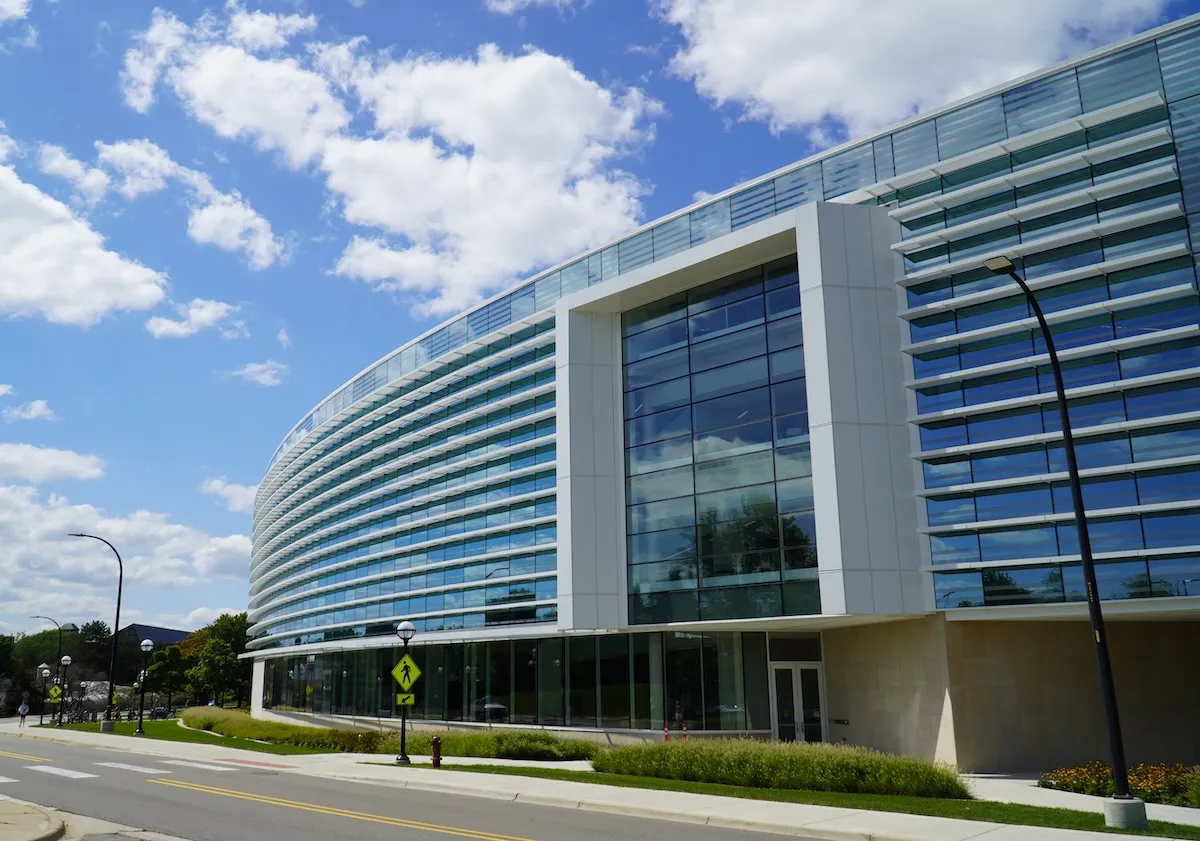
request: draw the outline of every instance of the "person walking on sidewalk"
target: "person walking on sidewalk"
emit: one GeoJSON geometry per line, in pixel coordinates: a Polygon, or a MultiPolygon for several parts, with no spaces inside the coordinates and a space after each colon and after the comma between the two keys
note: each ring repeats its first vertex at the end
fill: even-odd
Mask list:
{"type": "Polygon", "coordinates": [[[26,703],[22,702],[17,711],[19,716],[19,727],[24,728],[26,725],[26,717],[29,712],[29,708],[26,703]]]}

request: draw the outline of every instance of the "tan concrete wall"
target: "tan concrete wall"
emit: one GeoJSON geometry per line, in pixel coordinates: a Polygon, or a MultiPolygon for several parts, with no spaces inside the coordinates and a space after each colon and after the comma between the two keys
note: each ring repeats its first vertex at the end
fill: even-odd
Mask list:
{"type": "Polygon", "coordinates": [[[909,620],[824,631],[822,637],[826,684],[826,701],[830,741],[869,746],[889,752],[915,755],[956,763],[953,717],[947,695],[949,675],[946,657],[944,621],[940,614],[909,620]],[[848,724],[835,723],[837,719],[848,720],[848,724]]]}
{"type": "MultiPolygon", "coordinates": [[[[1063,622],[956,622],[945,625],[958,763],[965,770],[1005,772],[1039,772],[1048,768],[1108,758],[1107,738],[1090,629],[1086,621],[1063,622]]],[[[1200,622],[1108,622],[1108,633],[1128,761],[1200,763],[1200,622]]]]}

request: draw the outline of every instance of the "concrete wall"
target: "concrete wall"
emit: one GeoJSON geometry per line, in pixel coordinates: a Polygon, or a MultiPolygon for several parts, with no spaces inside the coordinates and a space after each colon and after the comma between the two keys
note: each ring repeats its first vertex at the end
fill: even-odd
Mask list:
{"type": "MultiPolygon", "coordinates": [[[[947,622],[947,646],[959,765],[968,770],[1026,772],[1108,758],[1108,743],[1090,629],[1085,621],[1037,622],[947,622]]],[[[1108,621],[1108,633],[1128,761],[1200,763],[1200,621],[1108,621]]]]}
{"type": "MultiPolygon", "coordinates": [[[[830,739],[946,761],[972,772],[1029,773],[1108,758],[1108,742],[1089,627],[1086,621],[947,621],[940,615],[824,632],[823,640],[830,739]]],[[[1200,763],[1200,621],[1109,621],[1108,632],[1128,761],[1200,763]]]]}
{"type": "Polygon", "coordinates": [[[830,741],[868,746],[890,752],[928,757],[955,764],[956,760],[954,725],[948,694],[949,671],[946,657],[944,621],[940,614],[907,620],[831,630],[822,633],[823,657],[825,668],[827,713],[830,741]]]}
{"type": "Polygon", "coordinates": [[[917,520],[904,383],[901,324],[897,316],[896,278],[903,273],[900,259],[889,247],[900,237],[898,225],[880,208],[817,202],[798,209],[796,230],[815,503],[817,558],[823,614],[923,614],[927,608],[926,575],[920,572],[920,549],[915,526],[917,520]]]}

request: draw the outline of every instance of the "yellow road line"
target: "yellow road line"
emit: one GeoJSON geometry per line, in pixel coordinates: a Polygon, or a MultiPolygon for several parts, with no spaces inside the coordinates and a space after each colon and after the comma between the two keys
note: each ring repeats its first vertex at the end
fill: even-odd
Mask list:
{"type": "Polygon", "coordinates": [[[52,762],[53,760],[41,757],[3,751],[0,751],[0,757],[4,757],[27,761],[38,762],[52,762]]]}
{"type": "Polygon", "coordinates": [[[367,813],[261,795],[170,779],[155,779],[147,781],[171,787],[305,811],[386,825],[457,836],[485,841],[533,841],[526,838],[498,834],[485,831],[462,828],[367,813]]]}

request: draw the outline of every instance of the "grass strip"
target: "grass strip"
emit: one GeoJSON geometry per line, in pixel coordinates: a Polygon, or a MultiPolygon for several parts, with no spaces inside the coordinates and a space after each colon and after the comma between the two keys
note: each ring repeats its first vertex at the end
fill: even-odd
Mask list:
{"type": "Polygon", "coordinates": [[[856,809],[1020,825],[1184,839],[1200,839],[1200,827],[1151,820],[1146,831],[1116,830],[1105,827],[1103,814],[1075,810],[973,800],[754,788],[716,784],[558,769],[481,765],[447,767],[443,769],[463,772],[499,774],[657,790],[856,809]]]}
{"type": "MultiPolygon", "coordinates": [[[[222,736],[202,731],[181,727],[174,721],[145,721],[144,726],[144,735],[137,738],[148,738],[157,740],[215,745],[232,749],[245,750],[277,755],[288,755],[326,753],[331,751],[284,744],[262,743],[246,739],[222,736]]],[[[101,733],[99,722],[64,724],[64,729],[95,733],[101,733]]],[[[121,736],[136,736],[137,722],[116,722],[115,734],[121,736]]],[[[57,729],[52,725],[44,725],[44,729],[57,729]]]]}

